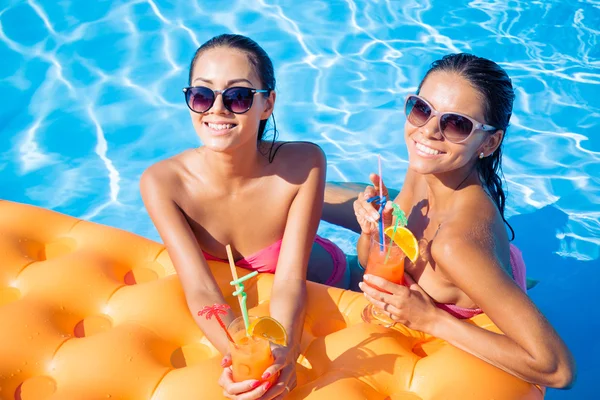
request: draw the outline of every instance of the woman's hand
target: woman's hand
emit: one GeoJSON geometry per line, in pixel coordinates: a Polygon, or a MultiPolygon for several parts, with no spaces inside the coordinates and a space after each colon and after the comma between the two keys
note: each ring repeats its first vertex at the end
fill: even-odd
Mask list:
{"type": "Polygon", "coordinates": [[[268,383],[261,380],[247,380],[239,382],[234,382],[233,380],[231,364],[231,355],[227,354],[222,360],[221,365],[224,369],[218,381],[219,385],[223,388],[223,394],[225,398],[239,400],[248,400],[259,399],[268,389],[268,383]]]}
{"type": "Polygon", "coordinates": [[[371,275],[365,275],[363,279],[368,283],[360,282],[359,286],[364,293],[366,298],[375,306],[387,314],[393,321],[401,323],[409,328],[430,334],[440,311],[429,296],[406,272],[403,276],[408,286],[398,285],[377,276],[371,275]],[[390,293],[381,292],[368,284],[372,284],[390,293]]]}
{"type": "Polygon", "coordinates": [[[290,391],[294,389],[297,385],[296,370],[296,363],[297,357],[290,347],[277,346],[272,348],[272,352],[275,359],[274,364],[266,370],[263,379],[267,379],[279,373],[279,376],[275,383],[270,388],[267,393],[260,397],[261,400],[280,400],[286,398],[290,391]]]}
{"type": "Polygon", "coordinates": [[[295,361],[289,348],[281,346],[273,346],[272,351],[274,359],[274,363],[265,371],[260,380],[249,380],[238,382],[233,381],[231,365],[231,357],[229,354],[224,357],[221,364],[224,368],[223,372],[219,380],[219,384],[223,389],[223,394],[227,399],[244,400],[279,400],[284,399],[297,384],[296,377],[295,361]],[[273,385],[269,382],[270,378],[279,374],[273,385]]]}
{"type": "MultiPolygon", "coordinates": [[[[355,214],[363,234],[368,235],[378,231],[379,209],[379,205],[367,202],[369,199],[380,194],[380,184],[383,195],[387,198],[389,194],[387,189],[377,174],[371,174],[370,179],[374,186],[367,186],[364,191],[359,194],[353,205],[355,214]]],[[[388,198],[383,213],[383,218],[384,226],[389,226],[392,222],[392,213],[393,209],[390,203],[394,200],[388,198]]]]}

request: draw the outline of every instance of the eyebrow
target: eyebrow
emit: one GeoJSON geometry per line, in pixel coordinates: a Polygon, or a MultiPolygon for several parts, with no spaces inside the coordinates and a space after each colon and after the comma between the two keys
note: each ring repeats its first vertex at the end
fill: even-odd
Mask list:
{"type": "MultiPolygon", "coordinates": [[[[231,85],[236,83],[245,82],[251,85],[253,85],[253,83],[247,79],[243,78],[240,78],[236,79],[228,80],[225,86],[227,87],[231,85]]],[[[193,83],[199,80],[210,84],[214,83],[212,81],[201,77],[199,77],[195,79],[194,79],[193,83]]]]}

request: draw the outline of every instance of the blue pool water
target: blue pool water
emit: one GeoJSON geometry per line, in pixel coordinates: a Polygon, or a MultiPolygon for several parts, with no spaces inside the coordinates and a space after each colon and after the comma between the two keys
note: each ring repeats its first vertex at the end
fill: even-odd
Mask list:
{"type": "MultiPolygon", "coordinates": [[[[311,140],[321,145],[328,156],[328,179],[335,181],[364,181],[376,167],[376,154],[381,154],[388,183],[400,188],[407,165],[403,136],[402,98],[414,89],[430,63],[448,52],[468,51],[497,61],[511,74],[517,93],[513,118],[505,142],[504,168],[508,191],[508,217],[517,234],[515,243],[523,250],[530,277],[541,281],[529,294],[572,348],[579,366],[579,381],[571,391],[550,390],[547,399],[590,399],[599,369],[600,348],[595,338],[600,327],[594,306],[600,299],[600,207],[600,97],[593,93],[600,88],[600,4],[597,0],[395,1],[179,1],[155,0],[90,2],[81,0],[0,0],[0,198],[34,204],[89,220],[129,230],[155,240],[160,240],[144,209],[137,184],[141,173],[150,164],[200,143],[192,128],[181,90],[186,84],[187,67],[197,46],[214,35],[226,32],[242,33],[258,41],[272,57],[276,69],[278,99],[275,113],[281,140],[311,140]]],[[[323,223],[319,230],[349,252],[354,252],[355,235],[323,223]]]]}

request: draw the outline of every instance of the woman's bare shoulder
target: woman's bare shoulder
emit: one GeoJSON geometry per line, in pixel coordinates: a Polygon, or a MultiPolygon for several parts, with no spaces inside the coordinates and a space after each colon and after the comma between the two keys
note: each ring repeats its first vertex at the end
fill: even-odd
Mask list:
{"type": "Polygon", "coordinates": [[[180,186],[189,170],[188,161],[191,150],[187,150],[165,159],[159,161],[147,167],[142,174],[140,180],[140,185],[143,190],[149,190],[169,193],[173,193],[172,189],[180,186]]]}
{"type": "Polygon", "coordinates": [[[276,142],[273,146],[271,153],[274,167],[287,174],[291,174],[297,177],[305,176],[314,168],[325,168],[326,164],[326,157],[324,151],[316,144],[311,142],[293,141],[288,142],[276,142]]]}
{"type": "Polygon", "coordinates": [[[435,260],[456,258],[457,253],[468,253],[475,252],[481,254],[486,254],[496,259],[498,248],[508,248],[508,238],[504,229],[503,221],[493,201],[482,190],[457,201],[454,208],[449,216],[439,227],[431,248],[431,254],[435,260]]]}
{"type": "Polygon", "coordinates": [[[317,160],[325,157],[325,153],[319,145],[315,143],[306,141],[282,141],[273,143],[272,154],[273,160],[280,156],[281,159],[287,160],[291,157],[296,159],[317,160]]]}

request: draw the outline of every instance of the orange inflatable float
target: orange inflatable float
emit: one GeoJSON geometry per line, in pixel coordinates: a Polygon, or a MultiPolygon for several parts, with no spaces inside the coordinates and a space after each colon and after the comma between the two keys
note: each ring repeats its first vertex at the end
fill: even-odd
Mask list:
{"type": "MultiPolygon", "coordinates": [[[[125,231],[84,221],[45,209],[7,201],[0,201],[0,399],[64,399],[221,399],[223,394],[216,381],[221,372],[220,355],[203,336],[189,313],[179,282],[167,253],[162,245],[125,231]]],[[[362,294],[308,282],[307,312],[298,367],[298,386],[287,398],[294,399],[394,400],[401,399],[542,399],[543,394],[538,387],[522,381],[440,340],[406,328],[394,330],[363,323],[360,314],[366,302],[362,294]]],[[[250,315],[267,315],[272,275],[263,274],[246,281],[250,315]]],[[[210,265],[224,292],[231,292],[229,266],[212,261],[210,265]]],[[[484,314],[469,321],[490,330],[498,331],[484,314]]],[[[230,296],[226,300],[239,313],[238,301],[230,296]]],[[[240,276],[248,272],[239,268],[240,276]]]]}

